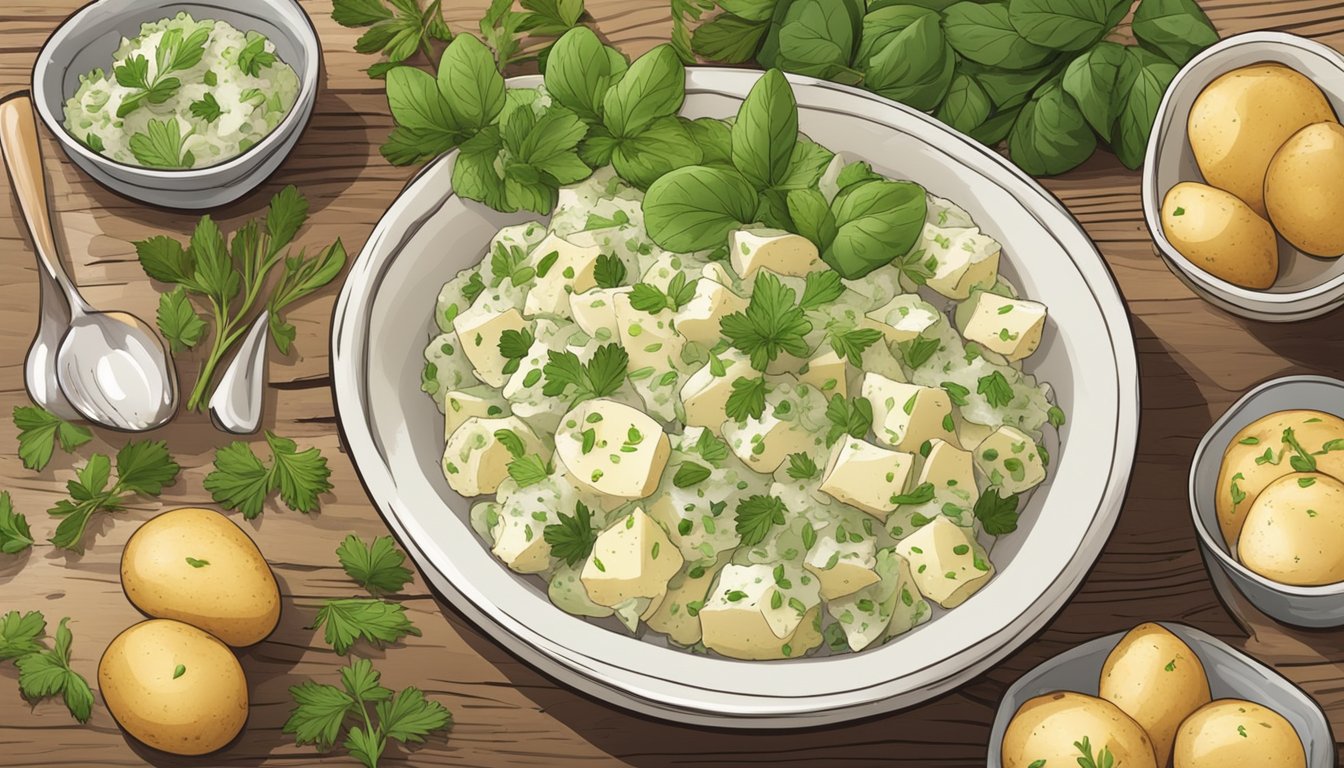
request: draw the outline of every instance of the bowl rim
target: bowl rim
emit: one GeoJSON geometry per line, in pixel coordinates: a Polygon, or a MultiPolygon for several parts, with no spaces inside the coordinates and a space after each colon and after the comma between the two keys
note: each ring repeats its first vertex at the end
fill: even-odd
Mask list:
{"type": "MultiPolygon", "coordinates": [[[[187,169],[157,169],[121,162],[94,151],[73,136],[39,93],[43,86],[49,87],[56,53],[67,41],[69,36],[97,7],[110,2],[125,3],[125,16],[140,16],[131,9],[156,10],[177,8],[185,4],[172,0],[92,0],[67,17],[45,40],[34,62],[31,72],[32,101],[43,122],[68,153],[74,152],[80,159],[136,176],[142,182],[199,177],[203,179],[248,169],[256,157],[270,157],[285,140],[309,121],[323,63],[321,43],[314,23],[298,0],[265,0],[264,7],[273,12],[277,3],[296,11],[301,24],[294,25],[278,14],[270,13],[265,16],[276,25],[294,31],[309,62],[302,69],[294,62],[284,62],[296,70],[300,85],[293,104],[282,121],[253,146],[233,157],[207,166],[187,169]]],[[[194,5],[219,5],[225,0],[193,0],[194,5]]],[[[62,104],[69,98],[61,84],[55,84],[62,89],[62,104]]]]}
{"type": "MultiPolygon", "coordinates": [[[[427,579],[438,593],[479,625],[496,643],[573,688],[637,712],[679,722],[730,728],[794,728],[841,722],[907,707],[954,689],[993,666],[1040,631],[1079,588],[1112,531],[1129,484],[1137,444],[1139,396],[1132,324],[1108,265],[1076,222],[1063,234],[1041,223],[1050,237],[1068,236],[1061,248],[1097,296],[1098,322],[1107,330],[1106,339],[1115,363],[1115,431],[1107,437],[1108,467],[1095,493],[1097,505],[1085,534],[1071,546],[1069,560],[1054,586],[1031,601],[1036,610],[1027,610],[991,636],[990,651],[965,655],[961,660],[941,659],[924,665],[925,683],[908,690],[884,691],[895,679],[857,683],[848,690],[798,694],[751,694],[718,689],[710,691],[714,704],[699,698],[694,683],[673,681],[646,670],[614,666],[579,649],[567,650],[514,616],[477,601],[480,595],[469,583],[458,585],[437,571],[408,533],[415,521],[399,519],[395,480],[388,473],[383,452],[359,408],[367,401],[366,372],[350,364],[367,353],[359,336],[367,330],[370,294],[392,258],[375,251],[404,242],[405,232],[393,231],[392,214],[406,215],[409,203],[403,192],[371,236],[333,310],[331,346],[333,381],[342,436],[351,453],[373,463],[357,473],[379,512],[410,551],[420,552],[427,579]],[[849,702],[844,698],[857,690],[868,694],[849,702]]],[[[855,99],[884,115],[866,117],[895,131],[905,130],[921,142],[944,140],[940,152],[956,157],[1010,190],[1029,196],[1034,215],[1073,221],[1060,201],[995,153],[922,114],[872,94],[812,78],[789,75],[794,84],[855,99]]],[[[688,67],[686,90],[713,93],[727,92],[740,101],[747,91],[761,71],[733,68],[688,67]]],[[[450,152],[417,173],[411,184],[450,168],[450,152]]],[[[509,86],[528,87],[541,82],[537,76],[510,79],[509,86]]],[[[415,212],[429,211],[432,203],[424,202],[415,212]]]]}
{"type": "MultiPolygon", "coordinates": [[[[1188,480],[1188,502],[1196,531],[1204,548],[1212,553],[1221,566],[1237,577],[1253,583],[1267,590],[1294,597],[1309,598],[1323,598],[1344,595],[1344,580],[1332,584],[1309,586],[1289,585],[1269,579],[1249,569],[1231,554],[1229,546],[1223,539],[1222,533],[1209,530],[1199,511],[1204,508],[1200,501],[1203,489],[1198,487],[1196,478],[1198,470],[1208,452],[1212,449],[1215,437],[1221,434],[1240,413],[1268,391],[1284,387],[1326,387],[1338,389],[1344,394],[1344,381],[1317,375],[1295,375],[1275,378],[1263,382],[1247,392],[1232,405],[1224,413],[1209,429],[1198,445],[1192,459],[1188,480]]],[[[1246,597],[1256,602],[1250,594],[1246,597]]],[[[1344,418],[1344,413],[1336,414],[1344,418]]]]}
{"type": "MultiPolygon", "coordinates": [[[[1016,711],[1008,711],[1007,706],[1011,698],[1020,698],[1030,683],[1046,672],[1074,662],[1100,648],[1109,647],[1112,651],[1133,628],[1100,636],[1072,646],[1046,659],[1022,674],[1006,689],[999,701],[991,727],[988,746],[987,765],[991,768],[1001,768],[1003,737],[1016,711]],[[998,752],[991,751],[997,746],[998,752]]],[[[1329,768],[1336,766],[1333,729],[1319,702],[1298,684],[1249,654],[1234,647],[1216,636],[1189,624],[1179,621],[1151,621],[1142,623],[1156,625],[1170,632],[1188,645],[1192,642],[1214,648],[1243,664],[1247,668],[1267,678],[1276,678],[1310,705],[1310,709],[1302,708],[1296,712],[1323,727],[1328,744],[1321,747],[1330,755],[1329,768]]],[[[1098,697],[1099,681],[1087,690],[1073,690],[1072,692],[1098,697]]],[[[1294,727],[1305,751],[1308,745],[1307,738],[1294,727]]],[[[1211,665],[1201,657],[1200,662],[1208,670],[1211,665]]],[[[1328,768],[1314,765],[1310,768],[1328,768]]]]}
{"type": "MultiPolygon", "coordinates": [[[[1255,312],[1265,314],[1296,314],[1341,301],[1344,297],[1344,273],[1292,292],[1270,292],[1244,288],[1217,277],[1195,266],[1169,242],[1162,227],[1160,210],[1162,193],[1158,188],[1157,169],[1160,151],[1168,140],[1184,140],[1185,126],[1167,126],[1171,120],[1175,94],[1184,87],[1188,88],[1192,70],[1197,66],[1221,59],[1238,49],[1249,46],[1259,49],[1289,48],[1317,55],[1327,60],[1344,74],[1344,55],[1324,44],[1288,33],[1273,31],[1252,31],[1225,38],[1202,52],[1180,68],[1165,92],[1154,119],[1154,128],[1147,147],[1142,179],[1142,204],[1145,220],[1155,243],[1164,257],[1203,288],[1220,296],[1225,301],[1255,312]]],[[[1333,95],[1344,101],[1344,92],[1333,95]]]]}

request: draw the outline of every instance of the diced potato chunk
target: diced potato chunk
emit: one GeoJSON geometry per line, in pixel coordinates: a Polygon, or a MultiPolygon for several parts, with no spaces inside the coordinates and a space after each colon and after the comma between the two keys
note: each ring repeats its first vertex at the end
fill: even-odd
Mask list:
{"type": "Polygon", "coordinates": [[[521,573],[541,573],[551,566],[551,547],[544,539],[544,528],[559,522],[558,513],[573,514],[577,497],[568,478],[561,473],[555,473],[541,482],[521,488],[512,478],[506,478],[498,489],[500,526],[496,529],[493,553],[511,569],[521,573]]]}
{"type": "Polygon", "coordinates": [[[468,419],[474,417],[493,417],[507,415],[508,409],[506,401],[493,389],[478,386],[465,390],[450,390],[445,393],[443,404],[444,418],[444,435],[445,441],[468,419]]]}
{"type": "Polygon", "coordinates": [[[633,598],[651,599],[665,594],[669,581],[681,568],[684,561],[661,527],[639,507],[620,518],[598,536],[592,552],[583,566],[581,578],[591,600],[600,605],[615,607],[633,598]]]}
{"type": "Polygon", "coordinates": [[[1000,427],[976,448],[974,454],[975,464],[992,485],[998,486],[1005,494],[1019,494],[1038,486],[1046,478],[1046,470],[1035,441],[1029,436],[1012,426],[1005,425],[1000,427]]]}
{"type": "Polygon", "coordinates": [[[973,228],[946,229],[926,224],[922,246],[931,257],[937,261],[933,276],[927,280],[928,287],[951,299],[965,300],[975,288],[987,289],[992,287],[997,279],[1001,249],[997,242],[973,228]]]}
{"type": "Polygon", "coordinates": [[[527,265],[536,271],[536,276],[525,301],[524,312],[527,316],[568,314],[570,295],[584,292],[595,287],[594,269],[597,259],[603,252],[595,245],[584,246],[576,245],[552,233],[535,246],[529,256],[527,265]]]}
{"type": "Polygon", "coordinates": [[[965,312],[958,312],[960,330],[965,338],[1005,357],[1012,362],[1028,357],[1039,347],[1047,313],[1045,306],[1036,302],[1009,298],[983,291],[977,293],[967,304],[970,308],[965,312]]]}
{"type": "Polygon", "coordinates": [[[807,238],[780,230],[764,228],[750,228],[735,230],[729,237],[730,263],[741,280],[750,280],[758,270],[764,268],[782,276],[803,277],[812,272],[828,268],[821,260],[817,247],[807,238]]]}
{"type": "Polygon", "coordinates": [[[848,380],[849,366],[847,360],[841,357],[832,349],[820,351],[807,361],[805,370],[798,374],[799,382],[813,387],[827,397],[836,394],[848,396],[848,380]]]}
{"type": "Polygon", "coordinates": [[[514,458],[506,444],[497,435],[510,432],[520,440],[526,453],[536,453],[546,460],[551,453],[525,422],[514,416],[497,418],[472,417],[465,422],[449,437],[443,456],[443,467],[446,479],[455,492],[467,497],[494,493],[508,474],[507,465],[514,458]]]}
{"type": "Polygon", "coordinates": [[[897,544],[896,553],[909,560],[914,581],[922,594],[945,608],[957,607],[987,583],[993,573],[993,566],[984,558],[968,532],[941,515],[897,544]]]}
{"type": "Polygon", "coordinates": [[[628,405],[608,399],[596,399],[581,403],[566,414],[556,435],[556,454],[579,488],[614,498],[632,500],[647,497],[656,488],[670,453],[670,444],[660,425],[645,413],[628,405]]]}
{"type": "Polygon", "coordinates": [[[745,310],[749,301],[735,293],[727,285],[706,277],[701,277],[696,284],[694,295],[690,301],[675,313],[675,329],[689,341],[711,347],[721,339],[720,323],[725,316],[745,310]]]}
{"type": "Polygon", "coordinates": [[[614,614],[611,607],[599,605],[591,600],[581,579],[579,569],[561,563],[552,576],[548,586],[548,595],[554,605],[569,614],[597,618],[603,618],[614,614]]]}
{"type": "Polygon", "coordinates": [[[901,343],[914,340],[934,326],[943,318],[940,312],[915,294],[899,294],[885,305],[867,314],[867,318],[875,322],[873,327],[881,331],[888,343],[901,343]]]}
{"type": "Polygon", "coordinates": [[[851,505],[883,521],[894,506],[889,499],[904,493],[914,466],[914,455],[885,449],[846,434],[832,449],[820,489],[840,501],[851,505]]]}
{"type": "Polygon", "coordinates": [[[655,609],[645,620],[650,629],[666,634],[671,641],[682,646],[689,646],[701,641],[702,634],[699,613],[710,588],[726,561],[726,557],[719,560],[694,564],[677,575],[669,582],[667,593],[655,609]]]}
{"type": "Polygon", "coordinates": [[[721,434],[721,428],[726,419],[726,404],[731,393],[733,381],[741,377],[751,377],[755,375],[748,359],[730,350],[718,357],[721,372],[718,376],[714,372],[720,370],[713,360],[692,374],[683,386],[681,392],[687,426],[697,426],[709,429],[716,434],[721,434]]]}
{"type": "Polygon", "coordinates": [[[864,376],[861,393],[873,405],[873,429],[878,441],[886,446],[908,453],[916,452],[926,440],[940,439],[958,446],[950,396],[942,389],[897,382],[870,371],[864,376]]]}
{"type": "Polygon", "coordinates": [[[528,326],[527,322],[517,310],[511,308],[501,312],[493,312],[477,305],[458,315],[456,329],[461,350],[471,363],[477,376],[482,382],[497,388],[503,387],[509,377],[503,370],[508,361],[499,351],[500,337],[508,330],[519,331],[528,326]]]}
{"type": "Polygon", "coordinates": [[[629,355],[629,369],[633,371],[650,366],[655,373],[686,368],[680,356],[687,340],[674,329],[674,312],[666,308],[654,314],[634,309],[630,302],[630,293],[617,293],[614,298],[619,341],[629,355]]]}
{"type": "Polygon", "coordinates": [[[881,580],[851,594],[831,600],[827,607],[844,632],[850,648],[855,651],[861,651],[879,640],[901,634],[928,620],[930,613],[929,606],[920,595],[913,581],[908,562],[891,548],[877,551],[874,570],[881,580]]]}
{"type": "Polygon", "coordinates": [[[804,567],[818,578],[822,598],[830,600],[853,593],[877,582],[879,577],[875,570],[876,539],[872,520],[864,518],[856,524],[852,521],[847,525],[841,521],[817,531],[816,540],[804,559],[804,567]]]}
{"type": "Polygon", "coordinates": [[[780,637],[766,614],[791,610],[781,588],[776,582],[774,566],[767,564],[738,565],[730,564],[721,571],[716,585],[699,612],[703,633],[703,642],[706,647],[731,658],[754,660],[787,658],[802,655],[820,643],[817,607],[812,607],[799,616],[792,632],[780,637]]]}
{"type": "Polygon", "coordinates": [[[571,314],[576,324],[587,334],[602,341],[609,341],[615,338],[617,326],[616,304],[615,300],[618,295],[628,295],[632,289],[627,286],[616,288],[595,288],[582,293],[571,294],[569,298],[571,314]]]}
{"type": "Polygon", "coordinates": [[[802,452],[811,453],[814,448],[824,444],[823,437],[813,425],[804,422],[803,418],[809,409],[823,407],[820,395],[810,387],[793,383],[792,379],[770,383],[765,399],[765,408],[759,419],[748,418],[745,422],[728,421],[723,424],[723,436],[736,455],[752,469],[763,474],[774,473],[791,453],[802,452]]]}

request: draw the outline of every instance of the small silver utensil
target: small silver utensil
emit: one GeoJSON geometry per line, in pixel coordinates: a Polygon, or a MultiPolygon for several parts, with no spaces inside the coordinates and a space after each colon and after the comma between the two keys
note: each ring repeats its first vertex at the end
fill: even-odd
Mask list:
{"type": "Polygon", "coordinates": [[[253,323],[247,335],[241,343],[232,360],[218,381],[208,405],[212,421],[219,430],[235,434],[248,434],[258,431],[263,410],[263,392],[268,344],[267,327],[268,315],[264,311],[253,323]]]}
{"type": "Polygon", "coordinates": [[[177,393],[175,374],[163,345],[149,325],[127,313],[94,311],[83,299],[61,266],[46,197],[46,186],[31,100],[24,93],[0,101],[0,146],[15,194],[34,243],[44,280],[52,285],[49,294],[60,293],[69,312],[47,311],[52,303],[44,300],[41,327],[28,358],[26,376],[31,394],[53,404],[51,381],[54,372],[55,382],[71,407],[89,421],[123,431],[145,431],[165,424],[175,412],[177,393]]]}

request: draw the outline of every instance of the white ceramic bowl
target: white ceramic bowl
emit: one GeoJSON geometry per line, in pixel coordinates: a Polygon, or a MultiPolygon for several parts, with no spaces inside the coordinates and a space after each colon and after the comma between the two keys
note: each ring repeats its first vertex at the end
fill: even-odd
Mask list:
{"type": "MultiPolygon", "coordinates": [[[[1206,633],[1182,624],[1161,622],[1163,626],[1184,641],[1197,655],[1205,669],[1213,699],[1236,698],[1254,702],[1278,712],[1293,726],[1304,746],[1308,768],[1336,768],[1336,754],[1330,724],[1318,704],[1302,690],[1273,670],[1206,633]]],[[[987,768],[1002,768],[1001,754],[1004,734],[1015,713],[1029,699],[1057,691],[1070,691],[1094,696],[1098,694],[1101,670],[1107,657],[1126,633],[1116,633],[1078,646],[1043,663],[1024,675],[1009,688],[1001,702],[992,728],[987,760],[987,768]]]]}
{"type": "Polygon", "coordinates": [[[1267,415],[1284,410],[1311,409],[1344,417],[1344,382],[1319,376],[1292,376],[1269,381],[1248,392],[1219,419],[1200,443],[1193,458],[1189,481],[1190,508],[1206,565],[1223,573],[1231,584],[1259,609],[1276,620],[1291,625],[1313,628],[1344,626],[1344,582],[1319,586],[1292,586],[1270,580],[1244,566],[1231,550],[1221,531],[1215,507],[1216,489],[1223,454],[1234,436],[1249,424],[1267,415]]]}
{"type": "Polygon", "coordinates": [[[144,203],[184,210],[206,210],[225,205],[249,193],[269,177],[290,153],[310,119],[315,102],[321,62],[320,46],[313,24],[296,0],[196,0],[187,3],[164,0],[96,0],[67,19],[49,38],[38,55],[33,72],[33,99],[39,116],[73,162],[102,185],[122,195],[144,203]],[[300,85],[295,105],[278,126],[254,146],[235,158],[208,167],[185,170],[150,169],[121,163],[93,152],[64,129],[65,101],[79,88],[79,77],[96,68],[109,69],[113,55],[123,38],[136,36],[143,25],[184,11],[199,19],[222,20],[243,31],[257,31],[272,41],[280,58],[296,70],[300,85]]]}
{"type": "Polygon", "coordinates": [[[1274,62],[1291,67],[1314,81],[1329,99],[1336,113],[1344,117],[1344,57],[1332,48],[1298,36],[1276,32],[1252,32],[1225,39],[1200,54],[1178,72],[1161,103],[1149,142],[1143,176],[1142,198],[1146,221],[1160,252],[1172,271],[1202,298],[1227,311],[1250,319],[1273,322],[1291,322],[1319,316],[1344,305],[1344,259],[1321,259],[1304,254],[1280,238],[1280,273],[1275,285],[1265,291],[1242,288],[1207,273],[1182,256],[1166,238],[1161,221],[1161,206],[1166,193],[1179,182],[1203,182],[1187,135],[1188,114],[1200,93],[1216,78],[1232,70],[1259,63],[1274,62]]]}
{"type": "MultiPolygon", "coordinates": [[[[425,168],[387,212],[354,265],[335,309],[332,347],[334,388],[343,437],[372,500],[437,590],[494,639],[543,671],[598,698],[650,715],[682,722],[727,727],[792,727],[830,723],[907,707],[968,682],[1030,639],[1064,605],[1094,563],[1118,516],[1135,454],[1139,406],[1138,377],[1132,330],[1112,277],[1091,242],[1058,202],[996,154],[928,117],[873,95],[809,78],[793,77],[803,131],[826,147],[860,155],[882,173],[915,180],[966,207],[986,231],[1005,245],[1005,276],[1051,310],[1043,345],[1027,365],[1053,386],[1069,418],[1061,445],[1048,445],[1055,462],[1048,484],[1032,496],[1018,531],[995,544],[996,577],[968,602],[884,646],[859,653],[772,662],[745,662],[671,649],[655,635],[638,638],[563,613],[547,600],[544,581],[512,573],[495,559],[466,522],[470,504],[450,490],[439,469],[443,443],[440,414],[418,385],[436,295],[443,282],[480,259],[497,229],[527,216],[502,215],[454,196],[451,185],[452,152],[425,168]]],[[[740,70],[690,69],[684,115],[733,116],[760,73],[740,70]]],[[[538,78],[521,78],[513,86],[535,86],[538,78]]]]}

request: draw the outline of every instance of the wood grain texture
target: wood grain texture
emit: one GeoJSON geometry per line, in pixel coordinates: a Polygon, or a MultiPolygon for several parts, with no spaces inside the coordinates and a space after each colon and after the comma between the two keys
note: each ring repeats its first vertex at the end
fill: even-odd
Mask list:
{"type": "MultiPolygon", "coordinates": [[[[790,733],[748,733],[679,727],[630,715],[559,686],[500,649],[415,580],[403,600],[424,636],[372,655],[390,686],[419,685],[454,712],[456,727],[409,754],[392,748],[384,764],[424,766],[740,766],[762,764],[812,766],[983,766],[988,729],[1002,691],[1025,670],[1080,642],[1148,620],[1181,620],[1211,632],[1274,666],[1318,699],[1344,735],[1344,634],[1287,630],[1242,604],[1222,606],[1200,561],[1185,501],[1186,471],[1196,443],[1215,418],[1247,388],[1271,376],[1304,372],[1344,377],[1337,315],[1287,327],[1251,323],[1223,314],[1191,295],[1155,255],[1141,216],[1139,177],[1103,152],[1066,177],[1045,182],[1082,222],[1109,262],[1132,312],[1141,365],[1144,408],[1137,465],[1121,522],[1079,594],[1037,640],[973,684],[912,710],[844,726],[790,733]]],[[[81,765],[230,766],[352,764],[348,759],[296,747],[280,730],[290,708],[287,687],[306,678],[332,682],[342,661],[307,628],[321,599],[355,593],[335,562],[334,547],[350,531],[366,537],[387,533],[338,444],[329,385],[327,339],[334,291],[328,291],[292,311],[300,335],[291,357],[271,360],[266,426],[330,456],[335,487],[319,515],[307,516],[272,507],[247,526],[278,575],[285,601],[280,627],[270,640],[242,653],[253,703],[249,725],[237,742],[220,754],[197,760],[167,758],[125,738],[99,701],[89,725],[76,725],[58,702],[28,707],[18,696],[11,665],[0,666],[0,763],[12,766],[81,765]]],[[[304,243],[324,243],[340,236],[354,253],[413,171],[384,164],[376,149],[391,124],[380,88],[359,72],[370,60],[351,51],[357,34],[331,23],[329,1],[304,1],[322,36],[327,68],[312,124],[298,149],[266,187],[215,214],[226,228],[258,213],[280,185],[299,184],[314,205],[304,243]]],[[[226,441],[203,416],[188,414],[150,436],[167,440],[185,471],[163,498],[96,521],[84,555],[61,553],[44,544],[21,556],[0,558],[0,609],[41,609],[51,620],[72,617],[75,668],[93,680],[99,654],[116,633],[142,618],[122,595],[117,576],[120,549],[137,524],[163,509],[210,501],[201,487],[215,448],[226,441]]],[[[70,270],[91,303],[152,317],[158,296],[136,263],[130,241],[158,232],[186,235],[195,217],[146,209],[102,189],[74,169],[48,138],[45,143],[51,192],[70,270]]],[[[38,294],[34,261],[8,185],[0,187],[0,409],[26,404],[21,363],[34,328],[38,294]]],[[[1273,27],[1344,47],[1344,4],[1302,0],[1202,0],[1223,35],[1273,27]]],[[[8,0],[0,5],[0,92],[27,88],[31,64],[46,35],[82,0],[8,0]]],[[[0,417],[0,480],[44,540],[55,527],[43,512],[59,497],[77,462],[62,454],[41,474],[27,472],[16,457],[12,423],[0,417]]],[[[602,34],[633,56],[666,39],[670,26],[666,3],[659,0],[587,0],[602,34]]],[[[456,30],[471,29],[487,0],[447,0],[449,21],[456,30]]],[[[88,450],[114,451],[126,437],[100,432],[88,450]]],[[[193,377],[196,361],[187,357],[181,374],[193,377]]]]}

